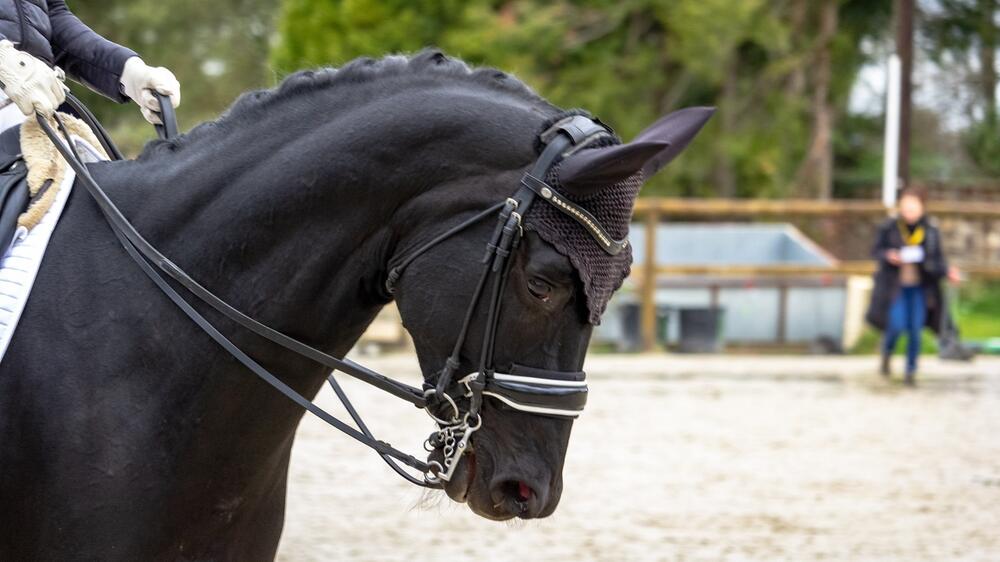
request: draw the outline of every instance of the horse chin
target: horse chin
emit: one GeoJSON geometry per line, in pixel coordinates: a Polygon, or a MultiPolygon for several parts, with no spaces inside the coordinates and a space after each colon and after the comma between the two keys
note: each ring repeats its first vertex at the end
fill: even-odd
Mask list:
{"type": "Polygon", "coordinates": [[[484,486],[477,486],[476,476],[477,468],[476,455],[471,453],[459,458],[459,464],[452,478],[445,487],[445,491],[452,500],[461,503],[467,503],[472,512],[488,520],[501,521],[509,519],[514,516],[499,513],[493,508],[488,500],[489,495],[484,486]]]}

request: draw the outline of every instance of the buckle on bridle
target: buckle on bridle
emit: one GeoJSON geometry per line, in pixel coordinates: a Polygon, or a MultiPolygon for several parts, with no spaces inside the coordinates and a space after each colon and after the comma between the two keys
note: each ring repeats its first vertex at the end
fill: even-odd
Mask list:
{"type": "MultiPolygon", "coordinates": [[[[438,486],[445,482],[449,482],[453,476],[462,456],[470,450],[469,445],[471,437],[482,425],[481,417],[475,416],[475,423],[470,423],[470,417],[467,413],[461,425],[443,428],[431,437],[428,442],[436,438],[440,441],[429,450],[430,452],[440,447],[443,455],[442,462],[430,461],[428,469],[424,476],[425,480],[428,484],[438,486]]],[[[425,442],[425,450],[427,447],[427,442],[425,442]]]]}
{"type": "Polygon", "coordinates": [[[480,412],[482,397],[486,384],[485,377],[480,373],[471,373],[458,380],[456,384],[460,390],[460,396],[456,398],[447,392],[439,392],[437,386],[425,390],[424,395],[427,400],[427,413],[440,427],[425,440],[424,448],[428,453],[440,449],[442,453],[442,462],[430,461],[425,480],[428,484],[437,485],[450,481],[462,455],[471,450],[469,444],[472,434],[482,426],[480,412]],[[451,409],[451,419],[445,420],[435,414],[432,410],[443,404],[451,409]],[[469,409],[463,413],[457,402],[462,399],[469,400],[469,409]]]}

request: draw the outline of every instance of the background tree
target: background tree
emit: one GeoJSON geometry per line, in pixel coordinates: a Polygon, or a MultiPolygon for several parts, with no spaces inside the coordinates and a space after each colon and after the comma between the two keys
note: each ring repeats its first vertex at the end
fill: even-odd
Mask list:
{"type": "MultiPolygon", "coordinates": [[[[183,129],[215,117],[242,92],[272,83],[274,79],[268,65],[269,42],[272,36],[277,4],[268,0],[171,0],[167,2],[152,0],[69,0],[70,8],[96,31],[135,50],[151,65],[166,66],[176,73],[183,86],[183,98],[179,118],[183,129]]],[[[116,105],[79,86],[73,89],[94,110],[124,148],[134,154],[152,135],[152,128],[145,124],[135,107],[116,105]]]]}
{"type": "Polygon", "coordinates": [[[926,51],[934,62],[955,81],[961,84],[965,99],[965,113],[970,125],[964,135],[969,154],[982,171],[992,175],[1000,174],[1000,125],[998,121],[997,94],[998,77],[996,65],[996,54],[1000,44],[1000,0],[936,0],[924,3],[924,43],[926,51]]]}
{"type": "MultiPolygon", "coordinates": [[[[567,107],[585,107],[615,126],[626,139],[658,116],[685,105],[717,105],[720,111],[706,132],[684,157],[669,167],[643,193],[698,196],[783,197],[871,196],[881,172],[882,101],[876,94],[863,113],[853,114],[847,105],[862,68],[883,61],[891,49],[890,3],[867,0],[508,0],[219,0],[209,3],[198,0],[70,0],[71,7],[96,30],[137,50],[152,64],[171,66],[184,84],[184,100],[180,115],[184,129],[221,113],[242,91],[274,85],[283,75],[301,68],[340,65],[356,57],[440,47],[473,63],[510,70],[555,103],[567,107]]],[[[917,88],[954,89],[944,103],[964,107],[957,124],[936,108],[916,108],[913,144],[913,179],[973,181],[1000,172],[1000,131],[996,107],[997,0],[921,0],[917,23],[921,52],[943,78],[930,86],[917,77],[917,88]]],[[[153,135],[133,108],[116,106],[91,95],[86,99],[130,153],[153,135]]]]}
{"type": "Polygon", "coordinates": [[[720,110],[701,141],[652,183],[643,193],[732,196],[829,196],[833,190],[834,116],[845,111],[852,78],[867,59],[843,47],[865,34],[881,33],[889,11],[862,0],[786,1],[675,0],[505,1],[285,0],[279,22],[280,37],[272,53],[272,62],[282,71],[323,64],[341,64],[357,56],[416,50],[432,44],[476,64],[488,64],[512,71],[557,105],[586,107],[613,125],[627,138],[660,115],[686,105],[717,105],[720,110]],[[864,23],[852,16],[863,6],[869,18],[864,23]],[[848,12],[845,30],[838,26],[843,12],[848,12]]]}

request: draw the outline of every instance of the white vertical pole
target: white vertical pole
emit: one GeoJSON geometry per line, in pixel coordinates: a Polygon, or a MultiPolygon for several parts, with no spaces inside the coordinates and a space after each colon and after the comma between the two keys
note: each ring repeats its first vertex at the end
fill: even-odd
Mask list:
{"type": "Polygon", "coordinates": [[[899,180],[898,168],[899,162],[901,83],[902,75],[900,58],[894,54],[889,57],[887,81],[885,135],[882,194],[883,203],[888,208],[895,207],[899,180]]]}

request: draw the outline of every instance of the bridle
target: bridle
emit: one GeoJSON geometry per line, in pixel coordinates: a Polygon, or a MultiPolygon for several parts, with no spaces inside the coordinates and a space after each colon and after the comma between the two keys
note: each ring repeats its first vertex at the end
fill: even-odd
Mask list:
{"type": "Polygon", "coordinates": [[[481,261],[482,270],[451,352],[433,385],[425,384],[424,396],[427,402],[427,409],[440,428],[425,444],[427,451],[442,449],[442,461],[430,461],[431,471],[427,481],[434,483],[451,480],[460,458],[467,451],[472,434],[481,427],[481,412],[484,396],[492,397],[512,409],[536,415],[573,419],[581,413],[588,399],[584,372],[567,372],[512,365],[509,373],[498,372],[495,363],[495,352],[502,299],[514,253],[523,237],[522,220],[537,198],[547,201],[574,217],[586,217],[600,230],[589,230],[607,240],[612,240],[586,211],[558,195],[544,180],[552,166],[566,154],[612,135],[607,127],[587,117],[576,115],[560,120],[539,136],[545,148],[530,170],[523,176],[518,191],[505,201],[459,224],[410,252],[388,271],[386,289],[391,294],[407,266],[427,251],[459,232],[495,214],[498,219],[481,261]],[[487,312],[477,371],[455,380],[472,321],[481,304],[485,304],[487,312]]]}
{"type": "MultiPolygon", "coordinates": [[[[627,246],[627,240],[614,240],[586,210],[564,198],[544,180],[558,160],[614,133],[598,121],[578,114],[561,119],[539,136],[545,147],[513,196],[451,228],[406,254],[387,273],[386,288],[391,295],[406,268],[429,249],[495,214],[498,222],[487,242],[482,271],[453,348],[434,384],[419,389],[377,373],[348,359],[334,357],[283,334],[243,314],[205,288],[148,242],[129,222],[93,178],[79,154],[58,113],[54,116],[59,133],[40,114],[35,118],[92,196],[124,249],[150,279],[184,314],[239,362],[284,395],[335,428],[376,451],[392,469],[413,484],[438,489],[451,479],[462,455],[470,450],[470,438],[482,425],[482,403],[487,396],[512,409],[535,415],[568,419],[577,418],[586,404],[587,390],[584,372],[565,372],[513,365],[507,374],[496,370],[494,358],[502,298],[512,262],[511,258],[523,236],[522,219],[539,197],[582,225],[606,252],[616,254],[627,246]],[[281,381],[233,343],[176,291],[164,274],[196,297],[240,326],[292,352],[335,371],[340,371],[427,411],[439,426],[424,444],[429,453],[440,449],[441,461],[424,462],[374,437],[332,373],[326,378],[358,428],[331,415],[281,381]],[[455,379],[473,320],[482,303],[488,309],[477,371],[455,379]],[[415,477],[399,464],[418,470],[423,477],[415,477]]],[[[121,154],[99,122],[80,101],[69,94],[68,102],[93,130],[109,155],[122,160],[121,154]]],[[[169,138],[177,128],[169,101],[159,95],[165,127],[160,129],[161,137],[169,138]]]]}

